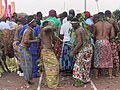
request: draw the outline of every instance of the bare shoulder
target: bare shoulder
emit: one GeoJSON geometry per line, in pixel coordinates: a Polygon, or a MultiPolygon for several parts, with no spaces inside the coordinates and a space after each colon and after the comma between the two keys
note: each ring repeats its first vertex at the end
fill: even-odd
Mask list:
{"type": "Polygon", "coordinates": [[[85,33],[84,32],[84,28],[81,27],[76,30],[76,35],[81,34],[85,33]]]}
{"type": "Polygon", "coordinates": [[[111,23],[107,22],[106,21],[107,26],[112,27],[113,25],[111,23]]]}
{"type": "Polygon", "coordinates": [[[32,31],[27,28],[24,32],[24,35],[29,35],[31,32],[32,31]]]}
{"type": "Polygon", "coordinates": [[[94,27],[98,26],[99,24],[100,26],[100,22],[98,22],[94,24],[94,27]]]}
{"type": "Polygon", "coordinates": [[[28,27],[25,31],[28,33],[32,32],[31,31],[28,27]]]}

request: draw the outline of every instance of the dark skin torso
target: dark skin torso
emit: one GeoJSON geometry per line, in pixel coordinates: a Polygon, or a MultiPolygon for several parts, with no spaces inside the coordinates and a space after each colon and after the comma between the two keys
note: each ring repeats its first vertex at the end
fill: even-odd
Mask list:
{"type": "Polygon", "coordinates": [[[109,39],[107,40],[114,38],[114,30],[112,24],[108,23],[110,22],[105,22],[99,21],[99,22],[95,24],[95,34],[96,40],[103,39],[109,39]]]}
{"type": "Polygon", "coordinates": [[[75,34],[77,42],[77,44],[73,50],[70,54],[70,56],[72,56],[73,57],[76,52],[78,52],[79,49],[81,45],[85,42],[86,42],[86,33],[83,29],[79,27],[79,28],[75,30],[75,34]]]}
{"type": "Polygon", "coordinates": [[[24,33],[20,44],[26,47],[29,47],[31,43],[31,40],[33,40],[32,35],[32,30],[28,28],[27,28],[24,33]]]}
{"type": "Polygon", "coordinates": [[[43,46],[44,47],[48,49],[52,49],[53,38],[54,32],[51,31],[48,35],[48,33],[46,34],[43,30],[41,33],[43,46]]]}

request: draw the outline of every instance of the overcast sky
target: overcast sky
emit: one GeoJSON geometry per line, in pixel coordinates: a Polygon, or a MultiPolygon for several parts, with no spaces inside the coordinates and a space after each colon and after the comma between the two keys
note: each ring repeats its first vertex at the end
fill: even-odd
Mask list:
{"type": "MultiPolygon", "coordinates": [[[[66,11],[71,10],[69,9],[74,9],[78,12],[83,12],[84,10],[84,0],[8,0],[11,1],[15,1],[16,7],[16,12],[25,12],[29,14],[33,14],[37,12],[37,11],[41,11],[44,15],[48,15],[48,11],[51,9],[55,9],[57,12],[58,13],[59,13],[65,10],[66,11]]],[[[113,11],[120,8],[120,0],[98,0],[99,9],[100,11],[104,11],[109,9],[109,10],[113,11]]],[[[86,0],[87,2],[87,10],[91,12],[93,14],[98,12],[97,5],[95,1],[96,0],[86,0]]]]}

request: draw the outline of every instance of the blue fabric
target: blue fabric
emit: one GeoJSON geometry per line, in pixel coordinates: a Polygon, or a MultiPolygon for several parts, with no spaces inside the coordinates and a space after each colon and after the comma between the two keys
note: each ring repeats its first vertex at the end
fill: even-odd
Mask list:
{"type": "MultiPolygon", "coordinates": [[[[61,53],[61,57],[59,58],[60,66],[62,71],[71,72],[73,68],[74,62],[73,58],[71,56],[70,58],[71,47],[66,44],[64,46],[63,53],[61,53]]],[[[64,42],[70,44],[72,43],[69,42],[64,42]]]]}
{"type": "Polygon", "coordinates": [[[27,23],[26,25],[24,25],[20,31],[18,36],[21,37],[26,29],[27,29],[28,25],[27,23]]]}
{"type": "MultiPolygon", "coordinates": [[[[33,71],[32,76],[35,77],[36,77],[38,73],[38,69],[37,62],[35,61],[37,61],[39,57],[38,56],[38,48],[39,48],[37,44],[38,43],[31,43],[30,47],[29,48],[30,52],[32,55],[32,73],[33,71]]],[[[40,31],[40,27],[38,24],[36,27],[35,26],[33,30],[35,31],[33,31],[34,37],[38,37],[39,34],[41,30],[40,31]]],[[[26,24],[26,26],[25,24],[19,34],[19,37],[23,35],[24,31],[28,28],[28,24],[26,24]]]]}
{"type": "Polygon", "coordinates": [[[35,77],[37,77],[38,73],[38,68],[37,63],[38,57],[39,59],[38,55],[34,54],[32,54],[32,75],[33,79],[35,77]]]}
{"type": "Polygon", "coordinates": [[[20,46],[19,51],[20,51],[21,65],[20,65],[24,74],[24,77],[26,81],[28,81],[32,80],[32,60],[30,52],[28,48],[20,46]]]}

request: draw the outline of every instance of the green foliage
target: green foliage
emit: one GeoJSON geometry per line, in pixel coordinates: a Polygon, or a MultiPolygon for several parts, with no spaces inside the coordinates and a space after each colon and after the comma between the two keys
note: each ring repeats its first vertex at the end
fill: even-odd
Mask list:
{"type": "Polygon", "coordinates": [[[118,21],[120,18],[120,10],[116,10],[112,13],[112,17],[116,20],[118,21]]]}

